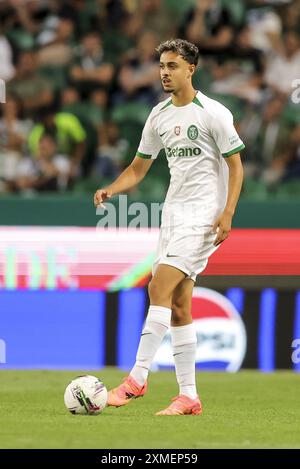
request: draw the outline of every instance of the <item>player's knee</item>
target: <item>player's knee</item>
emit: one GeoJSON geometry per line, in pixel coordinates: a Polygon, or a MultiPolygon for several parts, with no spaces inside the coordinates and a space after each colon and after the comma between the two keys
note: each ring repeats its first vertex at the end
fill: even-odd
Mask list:
{"type": "Polygon", "coordinates": [[[177,307],[177,306],[173,304],[172,307],[172,323],[174,324],[181,323],[182,320],[184,316],[183,311],[182,309],[177,307]]]}
{"type": "Polygon", "coordinates": [[[161,293],[161,289],[160,289],[157,281],[153,279],[149,282],[148,289],[149,297],[152,303],[155,303],[158,298],[160,297],[161,293]]]}
{"type": "Polygon", "coordinates": [[[183,320],[186,320],[190,315],[190,311],[186,306],[185,302],[177,301],[173,301],[172,306],[172,324],[174,325],[181,324],[183,320]]]}
{"type": "Polygon", "coordinates": [[[151,304],[155,304],[158,305],[163,304],[167,301],[168,301],[170,296],[171,296],[169,292],[165,291],[156,279],[152,279],[149,284],[148,287],[148,291],[151,304]]]}

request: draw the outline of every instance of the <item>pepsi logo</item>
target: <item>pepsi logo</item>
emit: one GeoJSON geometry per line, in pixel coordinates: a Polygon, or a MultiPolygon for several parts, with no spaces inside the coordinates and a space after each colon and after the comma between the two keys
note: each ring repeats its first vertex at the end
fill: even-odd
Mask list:
{"type": "MultiPolygon", "coordinates": [[[[192,313],[197,335],[196,369],[221,370],[233,372],[238,371],[243,361],[246,350],[246,331],[242,320],[239,314],[231,302],[223,295],[213,290],[200,287],[195,287],[193,292],[192,305],[192,313]]],[[[155,357],[153,365],[153,369],[161,369],[173,367],[174,363],[170,332],[168,332],[165,337],[155,357]]]]}

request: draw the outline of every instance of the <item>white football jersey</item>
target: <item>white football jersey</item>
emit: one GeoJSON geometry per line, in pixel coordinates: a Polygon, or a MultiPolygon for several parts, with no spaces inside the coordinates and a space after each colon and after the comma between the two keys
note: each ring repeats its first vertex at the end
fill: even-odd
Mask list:
{"type": "Polygon", "coordinates": [[[164,147],[170,171],[170,182],[163,209],[161,226],[182,226],[186,225],[205,226],[212,225],[216,218],[224,208],[226,204],[228,188],[228,168],[224,159],[240,151],[245,147],[234,127],[232,114],[225,106],[198,91],[193,101],[185,106],[174,106],[169,98],[155,106],[147,119],[137,153],[139,157],[155,159],[162,148],[164,147]]]}

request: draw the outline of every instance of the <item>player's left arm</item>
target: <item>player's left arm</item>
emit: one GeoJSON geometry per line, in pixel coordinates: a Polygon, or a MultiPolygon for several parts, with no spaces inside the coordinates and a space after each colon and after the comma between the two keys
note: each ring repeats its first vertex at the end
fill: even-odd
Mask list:
{"type": "Polygon", "coordinates": [[[226,205],[224,210],[221,214],[216,220],[213,226],[213,232],[217,232],[217,235],[213,245],[217,246],[223,242],[229,235],[231,228],[232,220],[237,204],[240,195],[243,179],[243,167],[241,162],[240,153],[236,153],[224,159],[229,167],[229,174],[228,193],[226,205]]]}

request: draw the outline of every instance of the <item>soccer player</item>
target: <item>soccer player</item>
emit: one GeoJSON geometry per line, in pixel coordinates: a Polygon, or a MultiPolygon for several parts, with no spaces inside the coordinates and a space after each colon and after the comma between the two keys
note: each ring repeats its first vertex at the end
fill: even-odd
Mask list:
{"type": "Polygon", "coordinates": [[[174,415],[201,414],[202,406],[197,392],[195,379],[196,335],[191,313],[192,292],[196,276],[206,268],[209,257],[228,236],[242,185],[243,171],[239,153],[245,147],[234,127],[232,113],[221,104],[193,88],[192,79],[198,61],[199,53],[196,46],[184,40],[177,39],[164,42],[157,47],[160,58],[160,75],[164,91],[171,94],[169,98],[155,106],[147,119],[137,153],[132,162],[112,184],[96,192],[94,198],[95,206],[104,206],[103,202],[113,195],[127,190],[139,183],[145,176],[161,149],[165,149],[171,178],[163,209],[159,240],[152,271],[152,278],[148,287],[150,302],[148,314],[141,336],[135,364],[123,383],[108,392],[108,405],[117,407],[127,404],[133,399],[144,395],[147,390],[147,377],[152,360],[170,326],[176,374],[180,392],[167,408],[155,415],[174,415]]]}

